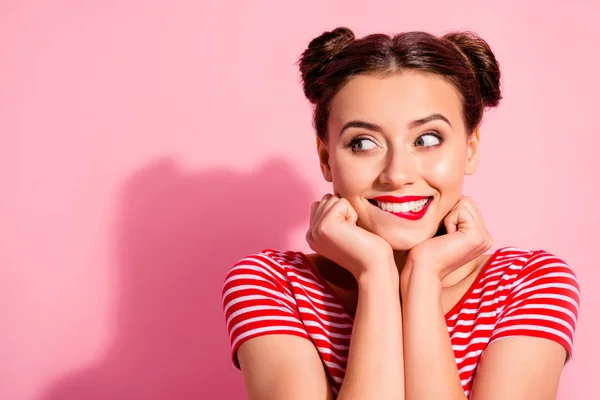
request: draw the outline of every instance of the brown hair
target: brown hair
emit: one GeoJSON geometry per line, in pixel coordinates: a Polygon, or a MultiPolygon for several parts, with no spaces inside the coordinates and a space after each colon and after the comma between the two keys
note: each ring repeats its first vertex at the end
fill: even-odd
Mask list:
{"type": "Polygon", "coordinates": [[[392,36],[381,34],[372,34],[360,39],[355,39],[354,33],[346,27],[338,27],[330,32],[326,32],[312,40],[301,56],[299,62],[305,96],[315,106],[313,123],[318,136],[323,140],[327,140],[327,125],[332,99],[345,83],[358,74],[370,74],[387,75],[405,70],[413,70],[440,75],[454,85],[462,95],[464,121],[469,134],[477,128],[482,119],[484,108],[497,106],[501,98],[499,65],[488,44],[475,33],[467,31],[451,32],[439,38],[431,34],[419,31],[402,33],[392,36]]]}

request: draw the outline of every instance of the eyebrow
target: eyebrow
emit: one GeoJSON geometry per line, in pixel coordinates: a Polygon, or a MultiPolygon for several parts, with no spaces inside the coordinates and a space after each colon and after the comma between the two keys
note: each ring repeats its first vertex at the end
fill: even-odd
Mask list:
{"type": "MultiPolygon", "coordinates": [[[[353,120],[346,123],[341,130],[339,135],[341,136],[345,130],[353,127],[365,129],[378,132],[383,134],[383,129],[379,126],[375,124],[364,121],[358,120],[353,120]]],[[[445,122],[451,127],[453,126],[448,119],[440,113],[435,113],[420,119],[412,121],[408,124],[409,129],[413,129],[417,127],[425,124],[432,121],[436,120],[440,120],[445,122]]]]}

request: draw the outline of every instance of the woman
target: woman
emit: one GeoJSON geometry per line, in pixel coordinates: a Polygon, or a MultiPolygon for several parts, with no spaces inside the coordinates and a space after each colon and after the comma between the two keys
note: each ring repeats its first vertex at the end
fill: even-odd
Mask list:
{"type": "Polygon", "coordinates": [[[423,32],[408,32],[391,37],[377,33],[357,40],[348,28],[337,28],[314,39],[299,59],[306,98],[315,105],[314,119],[321,170],[326,181],[331,182],[334,191],[313,204],[306,238],[314,254],[268,249],[240,260],[230,271],[223,286],[223,306],[232,347],[232,361],[242,371],[249,399],[497,399],[555,399],[562,367],[570,356],[579,305],[579,289],[575,275],[565,262],[547,251],[503,248],[486,255],[493,243],[474,200],[462,195],[464,176],[475,172],[479,156],[479,129],[484,108],[497,106],[501,98],[499,65],[487,43],[471,32],[454,32],[439,38],[423,32]]]}

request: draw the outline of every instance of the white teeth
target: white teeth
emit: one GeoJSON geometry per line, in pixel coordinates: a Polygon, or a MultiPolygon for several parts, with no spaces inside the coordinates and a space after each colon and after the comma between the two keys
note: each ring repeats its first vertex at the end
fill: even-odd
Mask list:
{"type": "Polygon", "coordinates": [[[413,201],[401,203],[397,203],[383,202],[377,201],[377,206],[381,209],[385,211],[397,213],[401,212],[405,213],[410,211],[415,212],[421,211],[425,206],[429,200],[429,198],[417,201],[413,201]]]}

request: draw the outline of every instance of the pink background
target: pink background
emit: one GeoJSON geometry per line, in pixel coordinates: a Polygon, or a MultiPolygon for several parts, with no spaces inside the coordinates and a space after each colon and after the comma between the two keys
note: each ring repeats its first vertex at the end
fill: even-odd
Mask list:
{"type": "Polygon", "coordinates": [[[143,399],[244,399],[241,375],[230,366],[228,342],[220,304],[221,281],[234,260],[268,246],[308,250],[303,240],[310,204],[330,188],[320,177],[308,104],[303,98],[295,61],[311,38],[338,25],[348,25],[358,34],[422,30],[438,34],[454,29],[473,29],[490,42],[502,66],[504,98],[500,108],[488,114],[482,129],[482,160],[478,174],[468,179],[466,192],[478,202],[497,247],[507,245],[547,249],[568,260],[579,276],[583,294],[574,358],[565,369],[560,389],[560,399],[598,399],[598,391],[600,276],[597,266],[599,170],[598,97],[600,82],[597,69],[600,7],[592,0],[549,5],[540,1],[430,1],[426,2],[372,1],[235,2],[178,0],[166,1],[26,1],[0,2],[0,400],[143,399]]]}

